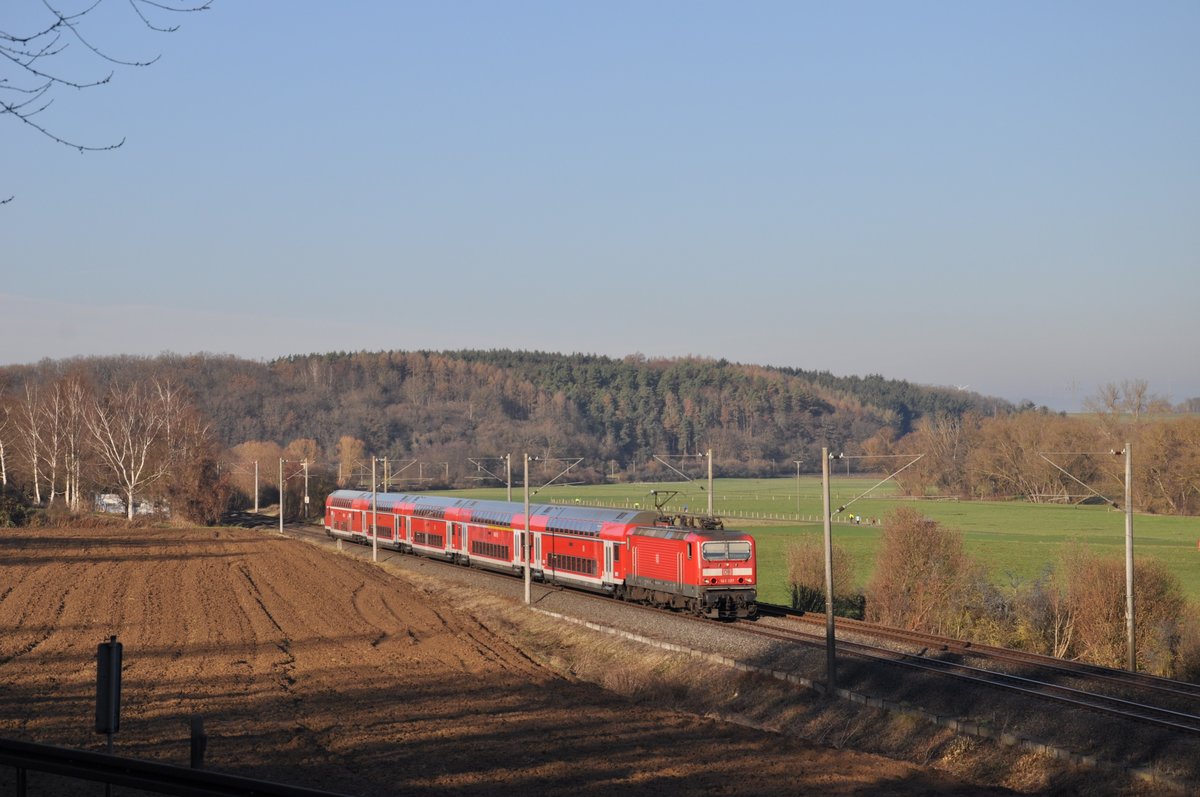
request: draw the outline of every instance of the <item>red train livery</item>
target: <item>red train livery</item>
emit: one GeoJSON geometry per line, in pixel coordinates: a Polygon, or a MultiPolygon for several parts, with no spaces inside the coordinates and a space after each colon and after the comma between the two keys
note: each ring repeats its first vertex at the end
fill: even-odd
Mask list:
{"type": "MultiPolygon", "coordinates": [[[[530,508],[531,574],[537,580],[609,594],[622,599],[689,611],[713,618],[750,617],[756,615],[756,581],[755,542],[749,534],[731,531],[716,531],[662,524],[657,512],[588,507],[532,504],[530,508]]],[[[514,573],[523,573],[524,504],[516,503],[396,493],[376,493],[373,513],[371,492],[340,490],[327,496],[324,528],[329,536],[369,544],[373,533],[379,546],[482,568],[514,573]]]]}

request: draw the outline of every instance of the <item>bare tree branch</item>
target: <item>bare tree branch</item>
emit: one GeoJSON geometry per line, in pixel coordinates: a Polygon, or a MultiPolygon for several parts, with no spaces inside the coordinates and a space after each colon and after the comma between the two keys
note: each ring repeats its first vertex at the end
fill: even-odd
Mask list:
{"type": "MultiPolygon", "coordinates": [[[[85,143],[54,131],[49,125],[34,120],[35,116],[49,108],[58,89],[87,89],[108,84],[116,73],[111,69],[101,77],[78,77],[69,70],[80,68],[68,66],[59,59],[70,55],[70,44],[77,43],[98,60],[120,67],[146,67],[160,59],[161,53],[149,58],[121,58],[95,43],[85,29],[88,17],[109,0],[97,0],[77,11],[69,12],[46,0],[40,0],[48,19],[31,32],[21,33],[0,29],[0,117],[11,117],[52,141],[81,152],[114,150],[124,145],[125,137],[114,143],[85,143]]],[[[125,0],[141,24],[155,33],[170,33],[178,30],[179,25],[164,25],[156,22],[155,15],[199,12],[209,9],[213,0],[125,0]]],[[[14,197],[0,198],[0,205],[8,204],[14,197]]]]}

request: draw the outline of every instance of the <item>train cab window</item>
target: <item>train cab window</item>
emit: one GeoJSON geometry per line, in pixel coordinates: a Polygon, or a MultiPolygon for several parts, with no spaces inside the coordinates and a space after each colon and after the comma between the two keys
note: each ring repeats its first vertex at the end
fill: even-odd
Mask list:
{"type": "Polygon", "coordinates": [[[707,542],[702,544],[702,555],[704,559],[711,561],[746,561],[750,559],[751,553],[750,543],[745,541],[733,541],[731,542],[707,542]]]}
{"type": "Polygon", "coordinates": [[[686,546],[687,552],[687,558],[689,561],[693,559],[693,543],[688,542],[686,546]]]}

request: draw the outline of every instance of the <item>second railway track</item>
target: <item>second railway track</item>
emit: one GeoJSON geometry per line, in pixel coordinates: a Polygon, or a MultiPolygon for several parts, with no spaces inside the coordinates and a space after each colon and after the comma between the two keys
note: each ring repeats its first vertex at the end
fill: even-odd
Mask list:
{"type": "MultiPolygon", "coordinates": [[[[923,653],[913,653],[839,638],[836,642],[838,654],[852,655],[930,673],[949,675],[971,684],[1006,690],[1028,697],[1057,703],[1104,714],[1120,719],[1146,723],[1174,731],[1200,735],[1200,715],[1193,712],[1124,698],[1027,676],[930,657],[923,653]]],[[[773,627],[741,628],[746,633],[781,640],[824,646],[825,636],[808,630],[773,627]]],[[[912,639],[905,632],[899,638],[912,639]]]]}
{"type": "MultiPolygon", "coordinates": [[[[943,652],[964,657],[985,659],[1044,671],[1097,684],[1106,684],[1121,690],[1139,690],[1160,695],[1180,705],[1190,705],[1200,712],[1200,685],[1155,676],[1144,673],[1119,670],[1089,663],[1062,659],[1040,654],[914,631],[894,628],[852,619],[837,617],[835,623],[839,633],[887,639],[922,647],[932,652],[943,652]]],[[[813,613],[797,613],[777,607],[766,606],[759,609],[765,613],[786,617],[791,621],[824,627],[826,617],[813,613]]]]}

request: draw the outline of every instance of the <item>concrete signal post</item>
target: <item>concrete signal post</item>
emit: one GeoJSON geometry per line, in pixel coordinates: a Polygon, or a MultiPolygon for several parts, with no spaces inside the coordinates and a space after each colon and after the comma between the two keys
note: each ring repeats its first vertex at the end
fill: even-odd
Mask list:
{"type": "Polygon", "coordinates": [[[530,506],[529,479],[529,456],[526,452],[523,456],[524,466],[523,483],[524,495],[524,518],[523,522],[524,530],[522,537],[522,546],[524,562],[524,599],[527,606],[531,604],[530,522],[529,518],[530,506]]]}
{"type": "Polygon", "coordinates": [[[830,463],[834,456],[830,454],[827,447],[822,447],[823,518],[824,538],[826,625],[827,696],[832,697],[836,690],[836,664],[832,556],[832,534],[830,484],[830,463]]]}
{"type": "Polygon", "coordinates": [[[1131,672],[1137,672],[1135,635],[1134,572],[1133,531],[1131,442],[1126,442],[1122,453],[1125,459],[1125,495],[1124,499],[1125,521],[1126,573],[1126,621],[1127,643],[1127,669],[1131,672]]]}
{"type": "Polygon", "coordinates": [[[377,460],[374,456],[372,459],[372,529],[371,533],[372,543],[372,562],[378,562],[378,547],[377,534],[378,530],[377,519],[377,483],[376,478],[377,474],[376,467],[377,460]]]}

